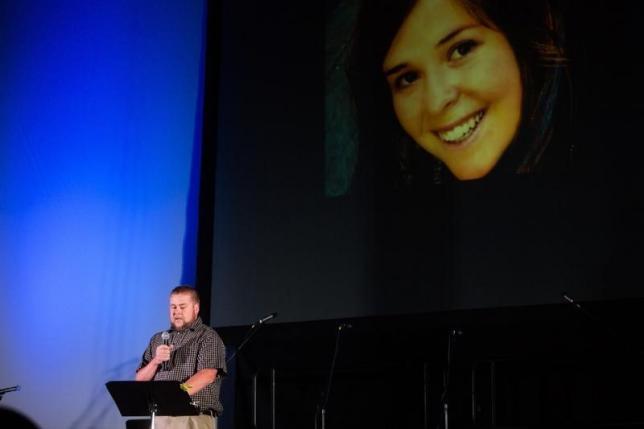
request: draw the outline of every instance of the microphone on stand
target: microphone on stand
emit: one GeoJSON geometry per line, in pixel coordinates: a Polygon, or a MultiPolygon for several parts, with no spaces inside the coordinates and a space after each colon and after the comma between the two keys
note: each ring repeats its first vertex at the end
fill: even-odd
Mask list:
{"type": "Polygon", "coordinates": [[[622,343],[621,347],[623,351],[627,351],[629,355],[640,360],[644,352],[638,347],[633,345],[624,332],[623,326],[616,328],[613,321],[598,317],[593,313],[589,311],[586,307],[581,305],[577,302],[564,291],[561,295],[563,299],[572,305],[582,313],[589,321],[593,322],[596,328],[604,334],[605,338],[611,338],[622,343]]]}
{"type": "Polygon", "coordinates": [[[265,323],[271,320],[276,317],[277,317],[278,312],[273,312],[258,320],[257,323],[258,324],[260,325],[265,323]]]}
{"type": "Polygon", "coordinates": [[[270,320],[271,320],[277,317],[277,313],[270,313],[260,319],[251,326],[251,328],[262,325],[270,320]]]}
{"type": "Polygon", "coordinates": [[[569,303],[575,306],[576,308],[581,309],[582,309],[581,305],[579,304],[573,299],[565,292],[563,292],[562,295],[563,298],[569,303]]]}
{"type": "Polygon", "coordinates": [[[604,329],[611,333],[611,335],[619,336],[613,329],[601,320],[596,317],[583,306],[565,292],[564,291],[561,295],[564,300],[573,306],[578,310],[589,320],[600,326],[604,329]]]}
{"type": "Polygon", "coordinates": [[[269,321],[277,317],[278,313],[277,312],[273,312],[259,319],[257,322],[253,323],[242,340],[237,348],[232,354],[226,361],[228,364],[237,354],[260,328],[269,321]]]}
{"type": "Polygon", "coordinates": [[[9,387],[0,389],[0,395],[11,392],[18,391],[22,388],[21,387],[20,385],[9,387]]]}
{"type": "Polygon", "coordinates": [[[326,411],[326,407],[328,402],[338,354],[339,350],[339,342],[342,331],[347,329],[351,329],[352,325],[349,323],[341,323],[337,325],[337,330],[333,355],[329,372],[326,389],[321,394],[321,399],[317,406],[314,418],[315,418],[315,429],[318,429],[318,421],[320,424],[320,428],[325,429],[326,411]]]}
{"type": "Polygon", "coordinates": [[[15,386],[4,388],[0,388],[0,402],[2,399],[4,394],[7,393],[17,391],[19,391],[21,388],[20,384],[15,386]]]}
{"type": "MultiPolygon", "coordinates": [[[[168,331],[164,331],[161,336],[164,345],[169,346],[170,335],[168,331]]],[[[162,365],[162,370],[164,371],[168,371],[169,369],[169,361],[164,361],[162,365]]]]}

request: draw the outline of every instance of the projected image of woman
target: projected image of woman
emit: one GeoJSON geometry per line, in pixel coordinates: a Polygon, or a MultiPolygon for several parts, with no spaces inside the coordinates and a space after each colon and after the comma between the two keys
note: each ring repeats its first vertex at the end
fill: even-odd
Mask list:
{"type": "MultiPolygon", "coordinates": [[[[353,61],[353,82],[356,93],[373,97],[366,104],[384,107],[377,116],[395,118],[394,134],[409,136],[398,141],[410,140],[442,163],[459,180],[479,179],[487,175],[496,165],[511,145],[522,146],[512,169],[517,172],[530,172],[538,163],[551,137],[552,115],[565,62],[561,45],[561,29],[545,1],[479,0],[372,0],[365,3],[358,22],[353,61]],[[371,83],[362,79],[368,75],[378,75],[382,83],[373,82],[381,92],[376,98],[365,86],[371,83]]],[[[400,148],[403,164],[406,151],[400,148]]]]}

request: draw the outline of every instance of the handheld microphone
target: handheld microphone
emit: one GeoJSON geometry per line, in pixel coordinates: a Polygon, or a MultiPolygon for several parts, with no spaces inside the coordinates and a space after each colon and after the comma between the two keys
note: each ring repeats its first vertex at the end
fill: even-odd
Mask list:
{"type": "MultiPolygon", "coordinates": [[[[170,335],[168,331],[164,331],[161,335],[162,340],[164,345],[169,346],[170,335]]],[[[164,361],[162,365],[162,370],[165,371],[169,370],[169,365],[168,361],[164,361]]]]}
{"type": "Polygon", "coordinates": [[[0,395],[11,392],[18,391],[22,388],[21,387],[20,385],[9,387],[0,389],[0,395]]]}

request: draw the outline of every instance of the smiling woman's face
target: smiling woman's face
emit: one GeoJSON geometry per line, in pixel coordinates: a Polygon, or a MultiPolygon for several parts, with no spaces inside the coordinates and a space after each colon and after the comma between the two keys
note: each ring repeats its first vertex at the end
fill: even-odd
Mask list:
{"type": "Polygon", "coordinates": [[[458,0],[418,0],[395,36],[383,62],[383,69],[391,91],[394,110],[403,129],[422,147],[443,162],[459,180],[480,179],[494,167],[515,136],[521,119],[522,87],[519,67],[510,44],[502,33],[484,25],[466,11],[458,0]]]}

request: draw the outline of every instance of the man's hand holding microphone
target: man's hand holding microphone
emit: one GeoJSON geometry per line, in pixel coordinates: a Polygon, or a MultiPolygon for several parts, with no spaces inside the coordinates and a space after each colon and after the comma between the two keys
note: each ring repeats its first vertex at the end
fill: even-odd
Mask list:
{"type": "Polygon", "coordinates": [[[170,336],[166,330],[162,335],[163,344],[157,346],[153,360],[157,365],[162,365],[162,370],[167,371],[169,368],[169,363],[174,346],[169,344],[170,336]]]}

